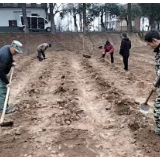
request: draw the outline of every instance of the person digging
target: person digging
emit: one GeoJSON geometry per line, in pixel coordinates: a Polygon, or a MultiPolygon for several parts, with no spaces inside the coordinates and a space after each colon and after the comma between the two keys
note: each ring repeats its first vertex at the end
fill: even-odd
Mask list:
{"type": "MultiPolygon", "coordinates": [[[[108,52],[107,55],[107,56],[111,56],[111,63],[114,63],[114,56],[113,58],[114,51],[114,47],[112,43],[107,40],[103,48],[103,51],[102,58],[105,58],[106,52],[108,52]]],[[[99,46],[99,48],[100,48],[100,47],[99,46]]]]}
{"type": "MultiPolygon", "coordinates": [[[[156,79],[154,83],[152,84],[155,84],[158,79],[158,78],[160,75],[160,36],[158,32],[156,31],[149,31],[145,36],[145,40],[147,44],[148,45],[153,49],[155,49],[152,51],[156,52],[154,64],[155,66],[156,75],[156,79]]],[[[155,133],[158,135],[160,135],[160,92],[159,90],[156,98],[156,99],[154,103],[154,116],[157,128],[156,127],[155,133]]],[[[153,90],[155,91],[160,87],[160,83],[159,85],[158,83],[156,87],[153,86],[153,90]]]]}
{"type": "MultiPolygon", "coordinates": [[[[11,86],[11,85],[8,80],[7,77],[7,75],[10,71],[12,66],[16,66],[16,64],[13,59],[13,55],[14,56],[18,53],[23,53],[21,49],[22,45],[19,41],[14,40],[11,45],[6,45],[1,48],[0,49],[0,112],[2,113],[6,96],[7,90],[7,88],[11,86]]],[[[16,110],[14,109],[10,109],[8,105],[7,104],[6,112],[4,113],[8,114],[12,113],[16,110]]]]}
{"type": "Polygon", "coordinates": [[[39,61],[41,61],[45,59],[46,59],[45,54],[44,55],[45,50],[49,47],[51,47],[51,44],[45,43],[41,44],[37,47],[38,54],[37,59],[38,57],[39,61]]]}

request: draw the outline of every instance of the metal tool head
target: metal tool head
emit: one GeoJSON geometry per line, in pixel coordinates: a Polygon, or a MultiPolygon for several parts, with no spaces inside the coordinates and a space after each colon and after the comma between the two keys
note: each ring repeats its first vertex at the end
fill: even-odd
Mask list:
{"type": "Polygon", "coordinates": [[[8,121],[10,122],[4,122],[0,124],[1,127],[12,127],[13,125],[13,121],[8,121]]]}
{"type": "Polygon", "coordinates": [[[148,114],[149,112],[149,108],[151,107],[147,104],[143,103],[142,105],[141,103],[140,110],[141,112],[145,114],[148,114]]]}

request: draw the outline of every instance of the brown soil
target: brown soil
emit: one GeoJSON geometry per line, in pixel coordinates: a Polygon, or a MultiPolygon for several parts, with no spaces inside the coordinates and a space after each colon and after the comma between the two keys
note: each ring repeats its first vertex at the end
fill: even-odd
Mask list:
{"type": "Polygon", "coordinates": [[[9,104],[17,109],[15,113],[5,116],[5,121],[14,120],[14,126],[0,128],[0,157],[29,157],[33,156],[56,157],[105,157],[109,156],[113,157],[150,156],[160,156],[160,137],[154,134],[155,123],[153,117],[153,104],[156,94],[154,94],[149,102],[151,106],[150,113],[146,116],[140,113],[139,108],[141,103],[145,101],[155,77],[154,64],[154,54],[140,39],[136,34],[130,35],[132,42],[132,46],[131,55],[129,61],[129,71],[125,72],[123,69],[122,57],[118,54],[120,42],[119,34],[98,34],[94,33],[84,37],[78,34],[59,34],[54,35],[46,34],[1,34],[0,39],[0,46],[6,44],[10,44],[13,39],[20,40],[24,45],[24,52],[27,54],[14,56],[17,63],[13,78],[9,104]],[[110,59],[101,60],[101,50],[98,50],[98,46],[103,44],[107,38],[115,44],[115,64],[110,64],[110,59]],[[45,52],[47,59],[41,62],[36,59],[36,49],[37,45],[44,42],[51,42],[53,47],[45,52]],[[88,55],[92,58],[86,58],[82,55],[88,55]],[[83,37],[86,42],[83,47],[83,37]]]}

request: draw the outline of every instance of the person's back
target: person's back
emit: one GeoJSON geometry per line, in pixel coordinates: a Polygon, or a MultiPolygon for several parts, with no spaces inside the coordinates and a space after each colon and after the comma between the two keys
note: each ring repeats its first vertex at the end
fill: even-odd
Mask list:
{"type": "Polygon", "coordinates": [[[49,44],[47,43],[42,43],[44,44],[40,44],[37,48],[38,51],[43,51],[44,52],[49,46],[49,44]]]}
{"type": "Polygon", "coordinates": [[[121,42],[121,44],[119,54],[122,55],[123,59],[124,66],[124,70],[128,71],[128,61],[130,54],[131,42],[127,36],[127,35],[128,34],[124,33],[122,34],[123,38],[121,42]]]}
{"type": "Polygon", "coordinates": [[[103,48],[103,51],[102,58],[104,58],[107,51],[109,53],[106,55],[110,55],[111,57],[111,63],[114,63],[114,59],[113,55],[114,51],[114,47],[112,43],[107,40],[103,48]]]}
{"type": "Polygon", "coordinates": [[[122,40],[121,45],[120,52],[122,56],[129,56],[130,52],[131,44],[131,42],[128,37],[124,37],[122,40]]]}
{"type": "Polygon", "coordinates": [[[38,57],[39,61],[41,61],[45,59],[46,59],[45,54],[46,53],[44,53],[47,48],[52,46],[50,45],[52,44],[46,43],[42,43],[44,44],[40,44],[37,48],[38,54],[37,59],[38,57]],[[41,57],[42,55],[43,57],[44,58],[41,57]]]}
{"type": "Polygon", "coordinates": [[[13,113],[16,110],[14,109],[10,109],[7,103],[7,108],[5,108],[4,107],[4,105],[6,97],[7,92],[7,88],[11,86],[11,84],[8,79],[7,76],[12,66],[16,66],[16,64],[13,59],[13,56],[17,54],[18,53],[23,53],[22,49],[21,51],[22,44],[18,41],[14,40],[11,45],[6,45],[1,48],[0,49],[0,112],[4,112],[2,111],[5,109],[5,114],[13,113]]]}
{"type": "Polygon", "coordinates": [[[8,74],[10,70],[10,69],[12,66],[13,58],[10,52],[10,45],[7,45],[3,46],[0,50],[0,70],[2,70],[6,73],[4,74],[8,74]]]}

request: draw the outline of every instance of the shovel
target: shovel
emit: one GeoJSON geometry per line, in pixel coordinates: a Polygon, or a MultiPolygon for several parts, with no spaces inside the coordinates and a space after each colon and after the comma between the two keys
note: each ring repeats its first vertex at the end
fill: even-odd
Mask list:
{"type": "MultiPolygon", "coordinates": [[[[6,110],[9,96],[10,91],[10,87],[8,87],[7,90],[6,98],[5,101],[2,114],[0,122],[0,126],[3,127],[8,126],[12,126],[13,125],[13,121],[5,122],[4,121],[4,117],[6,110]]],[[[10,84],[12,79],[14,68],[15,67],[12,67],[11,71],[10,80],[10,84]]]]}
{"type": "MultiPolygon", "coordinates": [[[[142,105],[141,103],[140,110],[141,112],[145,114],[148,114],[149,112],[149,108],[151,107],[147,104],[149,99],[150,99],[151,95],[153,94],[154,90],[152,89],[149,94],[149,95],[146,100],[142,105]]],[[[158,87],[157,86],[160,82],[160,76],[158,76],[156,83],[155,82],[154,87],[158,87]]]]}

